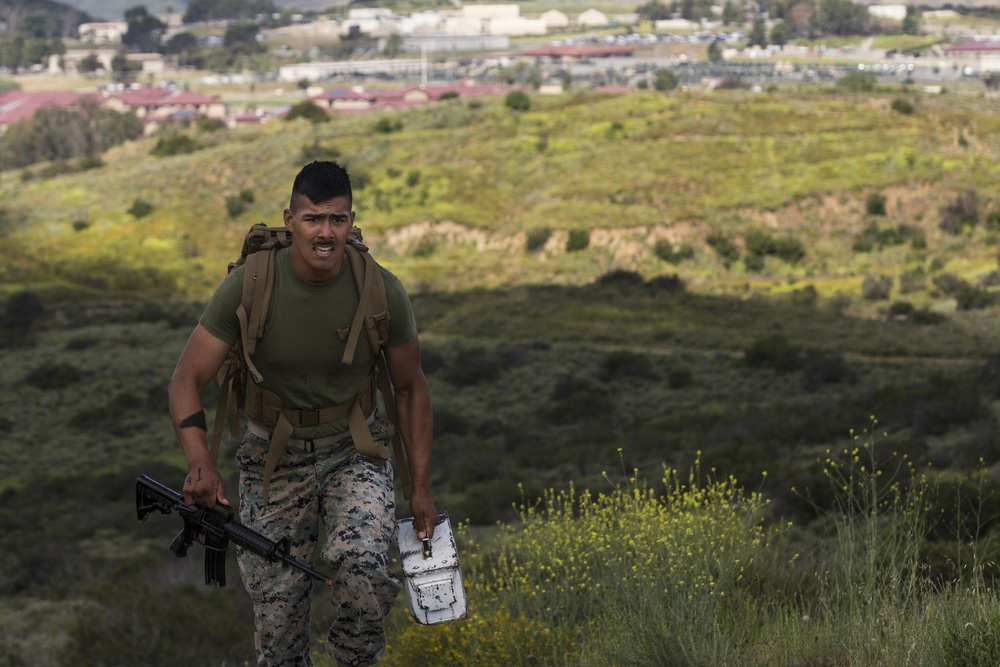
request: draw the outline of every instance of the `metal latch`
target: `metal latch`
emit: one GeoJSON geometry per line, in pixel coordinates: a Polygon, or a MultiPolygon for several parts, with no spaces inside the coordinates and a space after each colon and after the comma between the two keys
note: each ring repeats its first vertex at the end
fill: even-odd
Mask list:
{"type": "Polygon", "coordinates": [[[431,541],[429,537],[425,537],[422,541],[422,556],[425,561],[433,557],[432,552],[431,541]]]}

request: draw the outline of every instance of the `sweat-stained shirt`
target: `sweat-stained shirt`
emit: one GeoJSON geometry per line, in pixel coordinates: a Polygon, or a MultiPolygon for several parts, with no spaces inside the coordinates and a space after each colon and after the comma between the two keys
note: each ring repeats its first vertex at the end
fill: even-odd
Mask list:
{"type": "MultiPolygon", "coordinates": [[[[341,362],[347,340],[341,340],[336,330],[351,326],[359,303],[359,296],[350,263],[346,257],[339,275],[330,281],[316,284],[302,280],[293,272],[288,247],[276,250],[274,290],[270,306],[268,322],[252,360],[263,377],[262,387],[277,394],[286,408],[313,410],[347,402],[353,399],[359,386],[372,370],[374,362],[370,345],[364,332],[359,336],[353,362],[349,367],[341,362]]],[[[241,300],[244,266],[239,266],[226,276],[217,289],[199,321],[211,334],[228,343],[233,343],[240,337],[240,325],[236,312],[241,300]]],[[[397,277],[380,266],[390,314],[389,348],[404,344],[416,337],[416,325],[409,298],[397,277]]],[[[345,418],[316,426],[295,428],[292,437],[311,439],[337,434],[348,430],[345,418]]]]}

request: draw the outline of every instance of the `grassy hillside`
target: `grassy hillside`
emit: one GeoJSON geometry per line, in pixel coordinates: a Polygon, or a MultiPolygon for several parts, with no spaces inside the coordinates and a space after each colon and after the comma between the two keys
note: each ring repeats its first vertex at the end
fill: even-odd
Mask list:
{"type": "MultiPolygon", "coordinates": [[[[279,222],[293,174],[309,158],[333,155],[349,163],[357,184],[358,220],[378,257],[410,285],[435,405],[435,498],[486,543],[461,547],[477,554],[473,608],[498,614],[470,621],[471,639],[514,650],[530,639],[555,654],[589,636],[590,664],[613,664],[622,647],[581,618],[554,619],[544,604],[609,613],[627,628],[634,619],[615,596],[549,591],[537,601],[520,587],[496,588],[490,527],[551,489],[606,489],[609,471],[657,476],[663,463],[682,471],[695,466],[762,495],[750,524],[789,528],[749,583],[725,584],[734,606],[694,606],[706,615],[679,626],[665,608],[649,619],[651,638],[670,628],[702,629],[715,609],[729,622],[759,617],[753,603],[766,590],[779,623],[824,613],[824,648],[851,655],[841,640],[899,608],[891,594],[842,624],[831,608],[859,603],[851,585],[835,580],[845,557],[832,519],[840,501],[827,476],[831,457],[856,445],[852,432],[879,430],[879,456],[866,461],[878,494],[934,486],[919,539],[919,570],[928,582],[953,582],[971,561],[984,582],[996,580],[998,495],[989,472],[1000,464],[996,236],[1000,231],[996,178],[1000,127],[990,100],[907,95],[916,113],[893,111],[894,92],[870,96],[736,92],[711,95],[592,95],[532,98],[533,110],[517,115],[497,101],[450,103],[389,116],[342,116],[322,125],[276,123],[250,132],[180,130],[201,148],[190,154],[153,157],[158,136],[113,150],[98,169],[50,177],[44,166],[0,180],[0,220],[8,240],[0,251],[0,430],[0,531],[19,548],[1,555],[0,653],[35,664],[233,664],[249,659],[247,599],[237,586],[208,592],[199,585],[200,551],[180,563],[165,548],[179,527],[167,516],[138,527],[132,509],[134,476],[141,472],[177,487],[181,460],[167,421],[164,390],[170,370],[205,300],[253,221],[279,222]],[[784,554],[802,554],[790,569],[784,554]]],[[[818,655],[813,626],[794,621],[801,646],[783,646],[784,664],[836,664],[818,655]]],[[[403,618],[393,618],[392,642],[434,653],[451,631],[417,636],[403,618]]],[[[753,627],[756,663],[742,657],[688,664],[771,664],[773,626],[753,627]]],[[[961,654],[963,623],[926,614],[919,622],[950,628],[961,654]]],[[[223,455],[224,472],[232,480],[231,447],[223,455]]],[[[842,664],[902,664],[877,658],[842,664]]],[[[607,569],[604,583],[629,581],[607,569]]],[[[882,543],[856,546],[877,554],[882,543]]],[[[869,560],[871,576],[886,569],[869,560]]]]}
{"type": "Polygon", "coordinates": [[[533,98],[533,110],[515,114],[500,103],[456,101],[385,118],[368,115],[339,116],[321,125],[275,123],[255,131],[201,133],[185,130],[202,150],[160,159],[149,154],[157,138],[127,146],[106,155],[104,168],[55,179],[6,174],[0,192],[0,209],[17,242],[0,250],[6,288],[40,283],[82,285],[117,291],[155,291],[204,298],[217,281],[249,224],[262,220],[278,225],[292,175],[306,159],[327,154],[349,163],[358,184],[358,221],[381,259],[417,290],[541,283],[582,284],[618,267],[649,277],[676,272],[698,291],[717,293],[774,292],[811,285],[822,295],[859,294],[865,277],[942,270],[976,282],[995,270],[997,144],[1000,125],[989,100],[913,97],[916,113],[906,115],[889,108],[896,95],[854,96],[819,94],[595,95],[533,98]],[[235,218],[227,212],[226,199],[247,190],[254,202],[235,218]],[[784,256],[766,251],[768,238],[803,251],[784,256]],[[153,207],[141,220],[127,212],[139,198],[153,207]],[[866,232],[878,242],[866,252],[855,248],[866,232]],[[881,212],[871,215],[868,200],[882,197],[881,212]],[[972,204],[957,204],[960,194],[972,191],[972,204]],[[748,232],[754,262],[745,263],[748,232]]]}

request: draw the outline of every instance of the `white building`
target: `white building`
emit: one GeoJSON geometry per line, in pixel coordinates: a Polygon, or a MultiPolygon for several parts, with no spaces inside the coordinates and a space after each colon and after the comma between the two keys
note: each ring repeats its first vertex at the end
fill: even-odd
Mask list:
{"type": "Polygon", "coordinates": [[[516,18],[494,18],[485,22],[485,32],[491,35],[505,35],[512,36],[535,35],[545,35],[548,31],[548,27],[544,20],[538,19],[516,18]]]}
{"type": "Polygon", "coordinates": [[[878,5],[872,5],[868,7],[868,12],[871,16],[879,18],[897,21],[902,21],[906,16],[907,5],[899,4],[880,4],[878,5]]]}
{"type": "Polygon", "coordinates": [[[472,18],[485,19],[508,18],[516,18],[520,16],[520,9],[519,5],[513,4],[498,4],[494,5],[463,5],[461,9],[462,16],[472,18]]]}
{"type": "Polygon", "coordinates": [[[608,25],[608,16],[596,9],[589,9],[579,14],[576,21],[577,26],[584,27],[603,27],[608,25]]]}
{"type": "Polygon", "coordinates": [[[83,23],[78,26],[78,36],[80,41],[91,43],[97,45],[122,43],[122,36],[128,31],[128,24],[125,22],[93,22],[89,23],[83,23]]]}
{"type": "Polygon", "coordinates": [[[559,10],[551,9],[540,15],[540,20],[544,21],[550,30],[560,29],[568,27],[570,23],[568,16],[559,10]]]}

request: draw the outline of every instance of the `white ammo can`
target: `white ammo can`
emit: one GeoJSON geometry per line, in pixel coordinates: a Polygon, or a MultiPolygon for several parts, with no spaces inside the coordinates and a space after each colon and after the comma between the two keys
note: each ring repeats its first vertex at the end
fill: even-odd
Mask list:
{"type": "Polygon", "coordinates": [[[398,521],[398,539],[404,582],[410,613],[418,623],[429,625],[467,618],[468,610],[455,541],[447,512],[441,512],[432,539],[418,539],[414,529],[412,517],[398,521]]]}

